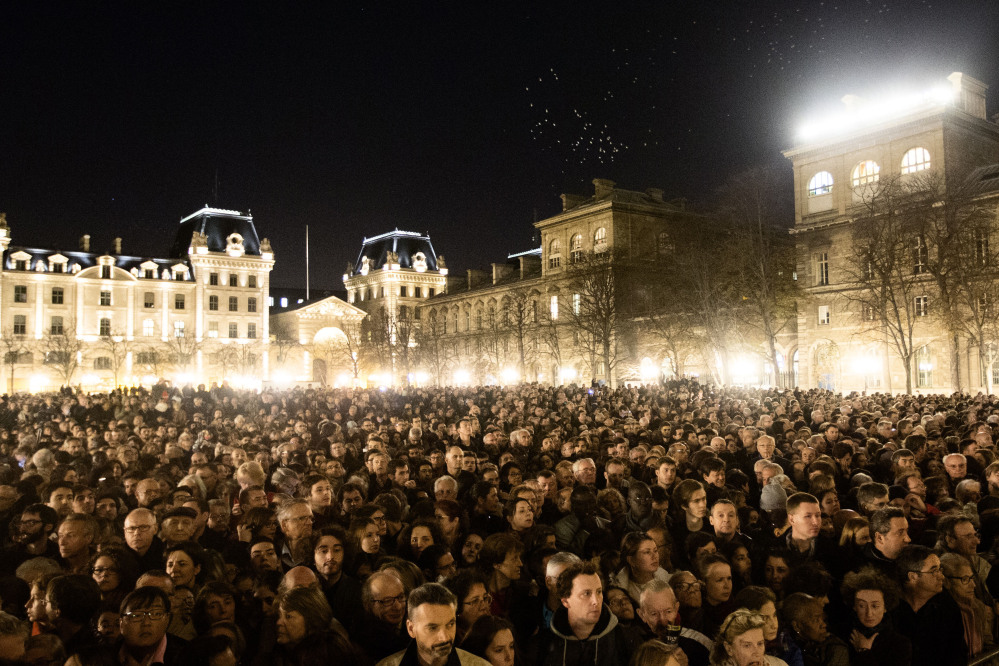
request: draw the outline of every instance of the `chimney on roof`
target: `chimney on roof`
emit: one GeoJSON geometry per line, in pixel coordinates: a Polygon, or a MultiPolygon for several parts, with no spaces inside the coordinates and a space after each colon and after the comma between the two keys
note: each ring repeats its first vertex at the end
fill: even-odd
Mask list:
{"type": "Polygon", "coordinates": [[[657,188],[650,188],[646,189],[646,195],[654,200],[660,202],[664,202],[664,190],[657,188]]]}
{"type": "Polygon", "coordinates": [[[954,103],[956,107],[975,117],[982,119],[987,119],[985,94],[988,86],[982,82],[959,72],[954,72],[947,77],[953,86],[955,96],[954,103]]]}
{"type": "Polygon", "coordinates": [[[492,263],[492,281],[494,285],[496,284],[506,276],[511,274],[514,270],[514,267],[506,263],[492,263]]]}
{"type": "Polygon", "coordinates": [[[583,196],[563,193],[561,196],[562,202],[562,208],[563,212],[575,207],[587,198],[583,196]]]}
{"type": "Polygon", "coordinates": [[[89,234],[85,234],[80,238],[79,243],[80,250],[86,252],[90,252],[90,238],[91,238],[89,234]]]}
{"type": "Polygon", "coordinates": [[[114,250],[115,255],[121,255],[122,251],[122,240],[120,237],[116,237],[113,244],[114,250]]]}
{"type": "Polygon", "coordinates": [[[592,181],[595,189],[595,197],[600,198],[610,194],[614,190],[616,183],[610,180],[597,178],[592,181]]]}

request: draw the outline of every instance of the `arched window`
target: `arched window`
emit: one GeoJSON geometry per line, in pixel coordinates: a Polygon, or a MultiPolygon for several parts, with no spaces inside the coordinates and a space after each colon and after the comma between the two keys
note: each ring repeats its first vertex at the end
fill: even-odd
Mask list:
{"type": "Polygon", "coordinates": [[[852,173],[852,186],[858,187],[878,182],[880,169],[879,165],[872,160],[865,160],[856,165],[852,173]]]}
{"type": "Polygon", "coordinates": [[[577,263],[582,260],[582,255],[583,241],[582,234],[577,233],[572,236],[570,240],[570,263],[577,263]]]}
{"type": "Polygon", "coordinates": [[[901,164],[901,174],[910,174],[929,169],[931,164],[929,151],[921,147],[916,147],[907,151],[903,157],[901,164]]]}
{"type": "Polygon", "coordinates": [[[827,171],[820,171],[812,177],[808,184],[808,197],[831,194],[833,186],[833,179],[832,174],[827,171]]]}
{"type": "Polygon", "coordinates": [[[551,241],[549,247],[549,269],[556,269],[560,267],[561,263],[561,245],[559,239],[556,238],[551,241]]]}
{"type": "Polygon", "coordinates": [[[657,241],[657,250],[659,254],[663,255],[672,253],[675,249],[675,246],[669,233],[665,231],[663,231],[658,234],[657,241]]]}
{"type": "Polygon", "coordinates": [[[607,232],[605,227],[599,227],[594,234],[594,251],[599,253],[607,250],[607,232]]]}

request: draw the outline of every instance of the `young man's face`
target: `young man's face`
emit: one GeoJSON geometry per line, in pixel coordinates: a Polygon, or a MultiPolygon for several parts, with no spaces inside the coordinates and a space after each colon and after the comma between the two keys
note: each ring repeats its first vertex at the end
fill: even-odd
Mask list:
{"type": "Polygon", "coordinates": [[[570,596],[562,599],[562,603],[568,610],[570,622],[577,622],[587,624],[596,624],[600,617],[603,603],[603,595],[602,584],[599,576],[595,574],[591,575],[581,574],[574,579],[570,596]]]}

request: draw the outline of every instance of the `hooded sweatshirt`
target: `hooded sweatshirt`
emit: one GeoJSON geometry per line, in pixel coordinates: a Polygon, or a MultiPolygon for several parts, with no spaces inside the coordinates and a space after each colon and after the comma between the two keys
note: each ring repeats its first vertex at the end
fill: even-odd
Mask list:
{"type": "Polygon", "coordinates": [[[587,638],[582,640],[576,637],[569,624],[568,611],[564,606],[556,610],[552,620],[551,627],[544,637],[538,654],[540,663],[549,666],[625,666],[630,659],[632,648],[621,625],[605,604],[600,617],[593,630],[587,638]]]}

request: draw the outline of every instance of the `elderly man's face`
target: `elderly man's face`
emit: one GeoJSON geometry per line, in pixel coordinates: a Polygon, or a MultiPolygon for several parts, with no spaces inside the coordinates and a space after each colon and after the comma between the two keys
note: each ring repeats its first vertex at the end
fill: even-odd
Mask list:
{"type": "Polygon", "coordinates": [[[967,464],[965,459],[961,456],[953,455],[955,456],[948,456],[944,461],[944,467],[946,472],[951,479],[963,479],[967,473],[967,464]]]}
{"type": "Polygon", "coordinates": [[[406,596],[402,583],[392,575],[379,576],[371,582],[372,614],[378,619],[394,626],[399,625],[406,616],[406,596]]]}
{"type": "Polygon", "coordinates": [[[670,627],[675,625],[679,610],[679,604],[672,590],[667,589],[657,593],[646,594],[642,604],[638,611],[640,617],[660,639],[665,638],[670,627]]]}

